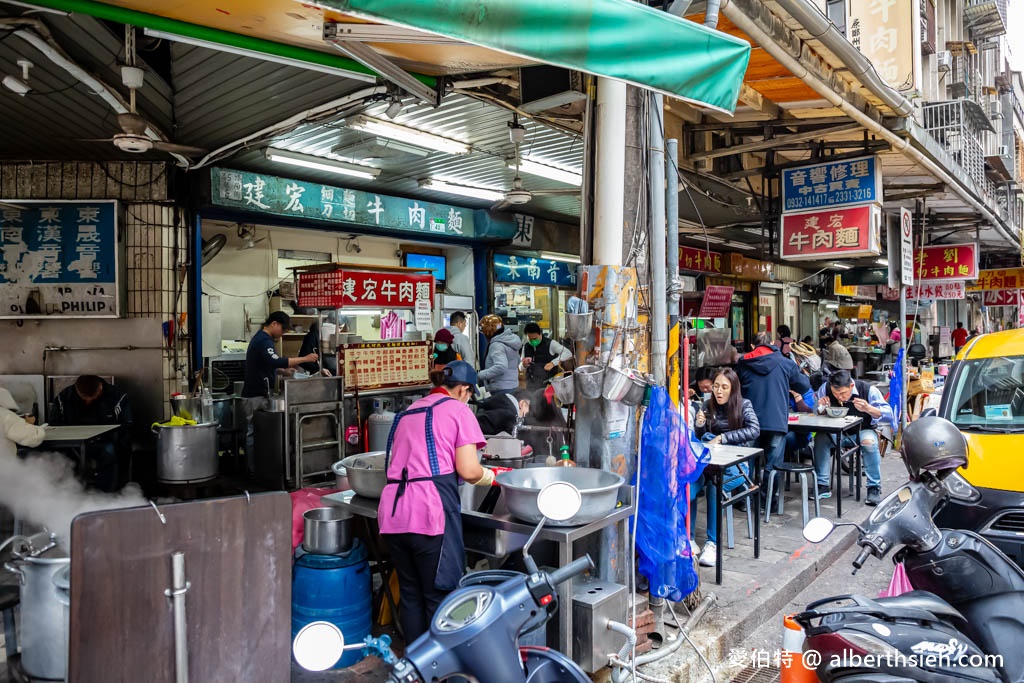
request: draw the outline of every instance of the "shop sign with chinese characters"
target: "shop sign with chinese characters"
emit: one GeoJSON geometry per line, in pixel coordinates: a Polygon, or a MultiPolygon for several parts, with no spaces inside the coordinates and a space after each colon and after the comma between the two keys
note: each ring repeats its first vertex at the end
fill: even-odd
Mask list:
{"type": "Polygon", "coordinates": [[[467,208],[433,203],[241,171],[213,168],[211,172],[211,202],[217,206],[340,225],[357,225],[372,228],[450,237],[471,238],[475,236],[473,211],[467,208]]]}
{"type": "Polygon", "coordinates": [[[1019,302],[1022,290],[1010,289],[1005,289],[1001,290],[984,291],[983,302],[985,306],[1017,306],[1019,302]]]}
{"type": "Polygon", "coordinates": [[[1016,268],[1012,269],[1003,269],[983,270],[979,272],[975,282],[967,288],[967,291],[981,291],[1005,289],[1015,289],[1024,287],[1024,268],[1016,268]]]}
{"type": "Polygon", "coordinates": [[[880,251],[880,235],[881,209],[877,204],[864,206],[796,214],[786,214],[782,215],[781,248],[781,257],[786,260],[818,260],[837,257],[847,258],[878,255],[880,251]]]}
{"type": "Polygon", "coordinates": [[[83,317],[117,317],[119,313],[119,246],[117,240],[117,202],[110,200],[70,201],[63,202],[12,200],[0,209],[0,318],[83,317]]]}
{"type": "Polygon", "coordinates": [[[297,300],[301,308],[326,308],[333,309],[354,307],[369,308],[414,308],[417,301],[422,300],[433,301],[434,287],[434,277],[428,274],[366,271],[340,269],[323,272],[298,272],[297,300]]]}
{"type": "Polygon", "coordinates": [[[338,366],[343,369],[346,382],[345,390],[365,390],[411,386],[421,386],[428,383],[430,366],[429,356],[430,342],[369,342],[365,343],[343,345],[338,348],[338,366]]]}
{"type": "Polygon", "coordinates": [[[717,274],[722,273],[722,254],[716,252],[693,248],[691,247],[679,246],[679,266],[680,270],[717,274]]]}
{"type": "Polygon", "coordinates": [[[923,4],[906,0],[858,0],[843,4],[849,9],[846,24],[849,40],[867,59],[880,76],[892,87],[902,91],[918,91],[921,77],[919,59],[915,56],[921,54],[919,22],[924,11],[923,4]]]}
{"type": "Polygon", "coordinates": [[[559,287],[576,287],[576,274],[577,264],[522,255],[508,254],[495,254],[494,259],[494,271],[495,281],[559,287]]]}
{"type": "Polygon", "coordinates": [[[917,251],[914,258],[916,274],[915,279],[934,281],[958,281],[974,279],[978,277],[978,251],[976,242],[963,244],[928,246],[917,251]]]}
{"type": "Polygon", "coordinates": [[[965,281],[951,282],[941,282],[921,281],[913,286],[905,288],[907,301],[922,300],[961,300],[965,298],[965,281]]]}
{"type": "Polygon", "coordinates": [[[782,170],[783,213],[869,203],[882,201],[880,164],[875,156],[854,159],[821,163],[782,170]]]}
{"type": "Polygon", "coordinates": [[[712,318],[724,318],[728,316],[734,289],[734,287],[710,285],[706,287],[699,312],[698,317],[703,319],[712,318]]]}

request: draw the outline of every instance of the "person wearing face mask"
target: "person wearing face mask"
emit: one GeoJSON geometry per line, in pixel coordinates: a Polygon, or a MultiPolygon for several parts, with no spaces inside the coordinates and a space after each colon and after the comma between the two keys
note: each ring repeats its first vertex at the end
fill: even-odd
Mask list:
{"type": "Polygon", "coordinates": [[[455,340],[453,334],[446,328],[439,329],[434,337],[434,350],[432,356],[432,368],[442,367],[453,361],[461,360],[460,356],[455,349],[453,345],[455,340]]]}
{"type": "Polygon", "coordinates": [[[456,588],[465,568],[465,555],[460,508],[459,479],[480,487],[494,484],[494,471],[480,465],[477,452],[486,442],[475,417],[467,404],[477,385],[477,373],[466,361],[453,361],[442,368],[442,384],[396,416],[386,447],[386,483],[378,506],[378,522],[381,534],[388,546],[398,576],[400,597],[399,618],[406,640],[410,643],[426,631],[441,601],[456,588]]]}
{"type": "MultiPolygon", "coordinates": [[[[695,434],[711,447],[721,444],[738,445],[747,445],[755,441],[760,434],[759,420],[750,401],[742,397],[739,378],[731,368],[722,368],[715,373],[712,382],[712,399],[701,406],[695,418],[695,434]]],[[[716,565],[717,520],[717,504],[715,488],[707,484],[707,527],[707,541],[698,559],[701,566],[712,567],[716,565]]],[[[744,463],[742,472],[735,466],[725,469],[723,489],[727,492],[734,490],[744,483],[743,475],[749,473],[744,463]]],[[[702,486],[699,482],[697,486],[691,487],[691,499],[700,492],[702,486]]]]}
{"type": "Polygon", "coordinates": [[[572,358],[572,352],[560,344],[547,337],[543,337],[540,326],[536,323],[529,323],[524,328],[528,342],[523,348],[523,364],[526,369],[527,390],[533,390],[542,389],[550,379],[559,373],[561,364],[572,358]]]}

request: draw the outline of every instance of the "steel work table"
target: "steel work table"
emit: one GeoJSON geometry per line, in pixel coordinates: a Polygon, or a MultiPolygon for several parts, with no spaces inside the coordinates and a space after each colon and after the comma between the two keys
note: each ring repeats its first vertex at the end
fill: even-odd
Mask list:
{"type": "MultiPolygon", "coordinates": [[[[824,415],[804,413],[790,413],[790,419],[795,415],[799,418],[788,422],[789,431],[800,433],[821,432],[827,434],[832,442],[833,467],[832,471],[835,481],[837,517],[842,517],[842,457],[844,453],[842,444],[845,436],[852,432],[856,436],[862,419],[854,416],[835,418],[824,415]]],[[[858,446],[847,449],[852,454],[850,478],[853,489],[853,480],[856,476],[855,500],[860,501],[862,469],[858,446]]]]}
{"type": "MultiPolygon", "coordinates": [[[[619,487],[620,506],[604,517],[588,524],[574,527],[556,527],[545,525],[537,539],[555,542],[558,547],[558,563],[561,568],[573,561],[573,548],[575,542],[614,524],[619,524],[623,540],[628,538],[628,519],[634,511],[632,486],[625,484],[619,487]]],[[[537,526],[515,520],[510,514],[491,515],[463,509],[462,516],[464,526],[501,531],[529,536],[537,526]]],[[[572,614],[573,580],[569,579],[557,587],[560,602],[558,615],[559,623],[559,651],[572,658],[572,614]]],[[[321,497],[323,503],[347,508],[356,514],[369,519],[376,519],[378,501],[355,495],[351,490],[321,497]]]]}

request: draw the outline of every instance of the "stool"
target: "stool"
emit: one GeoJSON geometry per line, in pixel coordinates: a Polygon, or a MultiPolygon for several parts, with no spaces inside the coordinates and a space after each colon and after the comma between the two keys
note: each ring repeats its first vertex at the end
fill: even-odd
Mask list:
{"type": "MultiPolygon", "coordinates": [[[[724,512],[724,516],[726,527],[726,547],[730,549],[734,549],[734,533],[733,524],[734,520],[733,509],[734,505],[726,505],[724,512]]],[[[753,527],[754,523],[753,514],[754,498],[747,498],[744,502],[746,507],[748,538],[752,539],[754,535],[753,527]]]]}
{"type": "MultiPolygon", "coordinates": [[[[769,522],[771,513],[771,503],[777,477],[783,474],[789,475],[794,474],[800,478],[801,486],[802,518],[804,527],[809,520],[808,513],[808,481],[812,488],[814,495],[815,516],[820,516],[816,476],[813,466],[801,463],[782,462],[769,475],[765,511],[765,523],[769,522]]],[[[783,514],[784,498],[780,489],[777,510],[777,514],[783,514]]]]}
{"type": "Polygon", "coordinates": [[[18,607],[20,600],[20,588],[16,585],[2,585],[0,589],[0,614],[2,612],[5,643],[5,648],[8,676],[14,679],[11,668],[12,660],[18,654],[18,645],[16,632],[14,611],[18,607]]]}

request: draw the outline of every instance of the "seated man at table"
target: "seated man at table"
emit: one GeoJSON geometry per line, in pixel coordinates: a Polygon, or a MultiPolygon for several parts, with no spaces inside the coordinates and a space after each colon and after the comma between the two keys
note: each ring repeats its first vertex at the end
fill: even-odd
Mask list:
{"type": "Polygon", "coordinates": [[[49,424],[55,426],[120,425],[120,429],[103,436],[96,442],[90,444],[87,450],[87,468],[92,474],[79,473],[91,484],[103,491],[115,491],[118,484],[118,456],[128,448],[128,429],[132,422],[132,414],[128,397],[124,392],[97,376],[84,375],[77,378],[75,383],[58,394],[49,415],[49,424]]]}
{"type": "MultiPolygon", "coordinates": [[[[820,387],[817,393],[816,410],[818,414],[825,414],[828,407],[844,407],[849,409],[847,415],[861,418],[858,436],[861,456],[867,480],[867,495],[865,503],[870,506],[876,506],[881,499],[880,460],[879,438],[876,429],[880,422],[893,423],[892,409],[877,389],[860,380],[854,380],[848,370],[838,370],[829,376],[828,381],[820,387]]],[[[814,462],[820,499],[831,497],[830,477],[831,473],[833,441],[830,434],[818,431],[814,439],[814,462]]],[[[844,436],[841,448],[850,448],[857,444],[852,435],[844,436]]]]}

